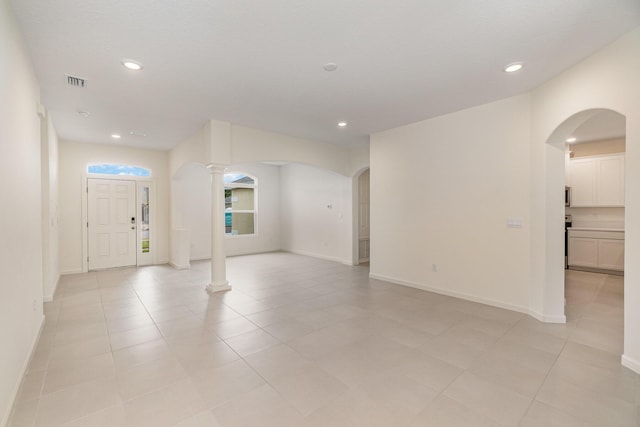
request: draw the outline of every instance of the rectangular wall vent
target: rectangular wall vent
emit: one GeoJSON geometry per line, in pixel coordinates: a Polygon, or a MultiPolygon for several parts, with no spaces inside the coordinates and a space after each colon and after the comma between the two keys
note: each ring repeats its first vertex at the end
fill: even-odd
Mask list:
{"type": "Polygon", "coordinates": [[[76,76],[66,75],[67,79],[67,83],[71,86],[77,87],[81,87],[81,88],[86,86],[86,80],[82,78],[76,76]]]}

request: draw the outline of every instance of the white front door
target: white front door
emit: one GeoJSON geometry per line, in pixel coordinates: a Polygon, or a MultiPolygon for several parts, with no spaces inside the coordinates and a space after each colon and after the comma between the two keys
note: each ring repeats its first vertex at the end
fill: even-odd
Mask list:
{"type": "Polygon", "coordinates": [[[137,235],[136,226],[136,181],[100,179],[88,179],[88,269],[92,270],[136,265],[136,239],[137,235]]]}

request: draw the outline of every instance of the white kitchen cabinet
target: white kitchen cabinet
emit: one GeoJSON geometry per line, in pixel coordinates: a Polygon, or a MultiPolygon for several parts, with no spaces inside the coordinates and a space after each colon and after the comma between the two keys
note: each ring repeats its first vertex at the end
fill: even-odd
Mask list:
{"type": "Polygon", "coordinates": [[[584,267],[598,269],[624,271],[624,232],[598,229],[569,229],[568,248],[568,262],[569,266],[578,267],[584,267]]]}
{"type": "Polygon", "coordinates": [[[597,186],[596,182],[597,166],[595,158],[586,158],[582,159],[575,159],[570,162],[571,192],[571,207],[596,206],[596,190],[597,186]]]}
{"type": "Polygon", "coordinates": [[[569,239],[568,262],[570,266],[577,266],[594,268],[598,268],[598,239],[592,238],[575,238],[570,235],[569,239]]]}
{"type": "Polygon", "coordinates": [[[611,156],[603,157],[597,159],[597,175],[596,182],[597,186],[596,191],[596,206],[624,206],[624,155],[611,156]]]}
{"type": "Polygon", "coordinates": [[[598,268],[613,270],[624,270],[624,240],[616,240],[598,239],[598,268]]]}
{"type": "Polygon", "coordinates": [[[569,169],[571,192],[571,207],[624,207],[624,154],[571,159],[569,169]]]}

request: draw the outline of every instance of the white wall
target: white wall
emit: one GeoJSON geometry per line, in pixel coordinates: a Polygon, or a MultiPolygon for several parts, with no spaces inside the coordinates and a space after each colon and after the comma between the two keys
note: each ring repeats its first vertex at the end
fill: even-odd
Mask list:
{"type": "Polygon", "coordinates": [[[529,170],[530,100],[528,95],[522,95],[371,135],[371,276],[520,311],[528,311],[530,176],[529,170]],[[507,228],[509,218],[522,221],[522,228],[507,228]]]}
{"type": "MultiPolygon", "coordinates": [[[[231,256],[280,250],[280,174],[278,166],[255,164],[234,165],[227,168],[227,173],[243,172],[257,178],[258,205],[256,235],[252,236],[234,236],[225,238],[225,245],[226,255],[231,256]]],[[[179,210],[174,216],[181,219],[179,224],[175,224],[175,228],[188,229],[190,238],[190,260],[206,259],[211,257],[211,182],[209,170],[202,166],[193,165],[180,173],[179,179],[174,180],[174,192],[179,210]]]]}
{"type": "Polygon", "coordinates": [[[282,248],[286,251],[328,259],[348,264],[352,264],[352,178],[326,170],[304,165],[291,164],[281,167],[280,182],[282,248]]]}
{"type": "Polygon", "coordinates": [[[363,170],[369,167],[370,163],[370,147],[368,143],[361,146],[353,147],[349,149],[349,166],[346,175],[350,176],[354,176],[358,174],[363,170]]]}
{"type": "Polygon", "coordinates": [[[82,237],[82,200],[83,178],[87,165],[95,163],[120,163],[150,168],[155,185],[156,201],[156,230],[154,247],[156,251],[155,263],[167,263],[169,258],[169,203],[168,152],[128,148],[115,145],[81,143],[66,141],[61,141],[59,145],[59,229],[60,237],[59,250],[61,274],[76,273],[82,271],[83,246],[82,237]]]}
{"type": "Polygon", "coordinates": [[[322,143],[267,131],[211,120],[200,129],[180,143],[170,151],[170,173],[172,177],[185,165],[191,163],[200,163],[204,165],[211,163],[223,165],[255,163],[270,161],[305,164],[333,171],[345,175],[352,176],[358,171],[368,166],[369,160],[368,145],[347,148],[327,143],[322,143]],[[224,147],[219,154],[215,148],[220,146],[224,147]],[[227,142],[214,140],[227,138],[227,142]]]}
{"type": "Polygon", "coordinates": [[[39,101],[39,88],[24,44],[11,9],[6,0],[0,0],[0,115],[0,168],[3,178],[0,182],[0,198],[2,205],[0,212],[0,234],[2,241],[0,248],[0,269],[2,276],[0,292],[0,426],[5,424],[43,320],[42,301],[42,258],[40,132],[40,120],[36,111],[39,101]]]}
{"type": "MultiPolygon", "coordinates": [[[[182,141],[168,152],[169,168],[170,177],[173,178],[180,173],[180,169],[191,163],[198,163],[202,165],[207,165],[210,161],[210,155],[208,149],[208,126],[203,126],[199,130],[182,141]]],[[[173,220],[171,225],[174,225],[173,220]]]]}
{"type": "Polygon", "coordinates": [[[189,230],[189,237],[190,245],[189,260],[196,260],[211,258],[211,175],[209,169],[199,164],[199,167],[191,167],[181,175],[180,180],[175,181],[176,196],[180,198],[178,205],[180,213],[177,217],[181,218],[180,223],[176,228],[189,230]]]}
{"type": "MultiPolygon", "coordinates": [[[[232,162],[236,164],[241,163],[269,161],[283,161],[319,167],[346,175],[349,174],[351,150],[340,146],[297,138],[286,135],[240,126],[232,125],[231,134],[232,152],[232,162]]],[[[355,154],[360,152],[354,150],[355,154]]]]}
{"type": "Polygon", "coordinates": [[[59,241],[58,228],[58,139],[50,117],[47,113],[41,120],[41,174],[42,196],[43,272],[43,295],[44,301],[52,301],[60,275],[58,253],[58,245],[59,241]]]}

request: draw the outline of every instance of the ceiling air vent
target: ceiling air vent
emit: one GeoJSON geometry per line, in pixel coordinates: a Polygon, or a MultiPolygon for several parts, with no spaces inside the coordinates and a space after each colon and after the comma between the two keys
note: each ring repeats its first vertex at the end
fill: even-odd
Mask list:
{"type": "Polygon", "coordinates": [[[66,75],[67,79],[67,83],[71,86],[78,87],[82,88],[86,86],[86,80],[82,78],[74,76],[68,75],[66,75]]]}

